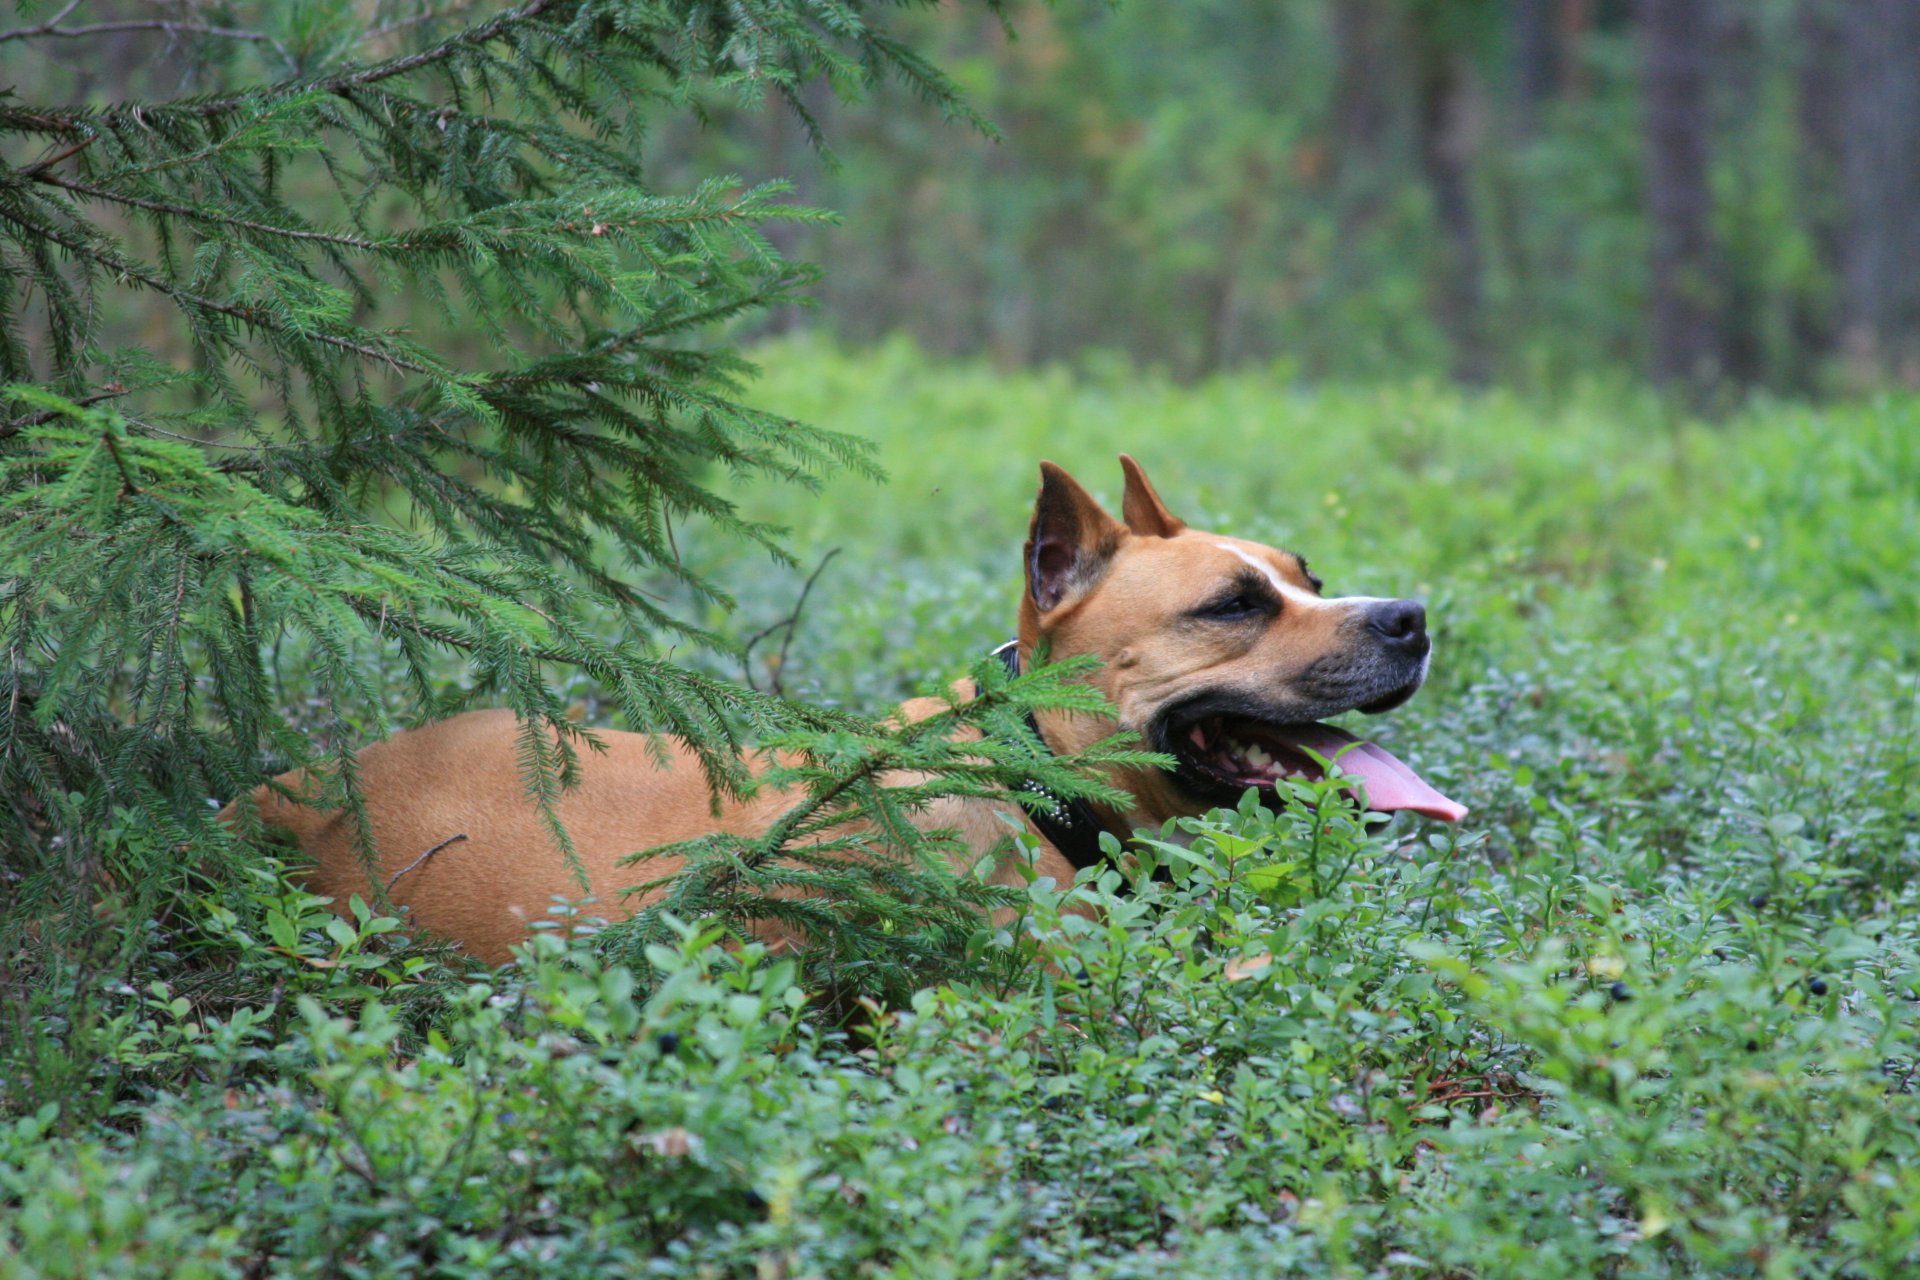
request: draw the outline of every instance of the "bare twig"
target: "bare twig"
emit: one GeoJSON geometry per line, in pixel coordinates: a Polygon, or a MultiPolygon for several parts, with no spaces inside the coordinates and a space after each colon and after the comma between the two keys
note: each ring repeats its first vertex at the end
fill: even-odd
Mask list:
{"type": "Polygon", "coordinates": [[[48,170],[93,145],[100,135],[96,133],[89,133],[84,137],[42,160],[20,170],[22,176],[41,180],[48,170]]]}
{"type": "Polygon", "coordinates": [[[412,862],[395,873],[387,882],[386,889],[389,893],[400,878],[421,866],[438,853],[452,844],[470,839],[466,833],[457,833],[430,848],[412,862]]]}
{"type": "Polygon", "coordinates": [[[755,645],[775,632],[784,628],[786,633],[773,666],[771,691],[777,696],[785,697],[783,678],[787,657],[798,627],[808,597],[827,566],[843,549],[835,546],[826,553],[807,580],[791,612],[786,616],[763,628],[746,640],[742,648],[743,673],[747,684],[757,692],[759,688],[753,677],[751,665],[751,654],[755,645]]]}
{"type": "MultiPolygon", "coordinates": [[[[162,19],[140,19],[109,21],[72,27],[59,27],[56,19],[49,22],[0,32],[0,42],[42,37],[65,38],[82,38],[99,35],[128,32],[157,31],[173,35],[202,35],[249,42],[269,42],[271,37],[261,32],[162,19]]],[[[60,16],[70,12],[78,5],[74,0],[60,16]]]]}
{"type": "Polygon", "coordinates": [[[290,443],[266,441],[253,441],[235,442],[212,440],[163,429],[137,418],[128,418],[128,426],[142,436],[157,436],[175,440],[202,448],[244,451],[251,453],[294,450],[300,447],[290,443]]]}
{"type": "Polygon", "coordinates": [[[0,32],[0,41],[27,38],[55,30],[62,21],[73,13],[79,6],[82,0],[70,0],[61,10],[44,22],[35,26],[19,28],[5,32],[0,32]]]}

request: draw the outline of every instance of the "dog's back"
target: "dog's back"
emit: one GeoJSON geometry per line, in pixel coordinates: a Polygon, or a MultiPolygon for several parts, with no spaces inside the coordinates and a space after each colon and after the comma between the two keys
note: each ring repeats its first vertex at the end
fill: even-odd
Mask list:
{"type": "MultiPolygon", "coordinates": [[[[392,899],[408,908],[415,923],[491,962],[503,961],[532,921],[546,915],[556,895],[578,900],[583,893],[528,794],[518,755],[521,726],[510,710],[473,711],[394,736],[359,753],[362,788],[380,865],[373,871],[382,886],[393,880],[392,899]]],[[[671,859],[620,866],[620,859],[640,850],[717,831],[761,831],[791,802],[777,793],[729,803],[715,817],[704,773],[691,752],[668,739],[601,729],[605,752],[583,750],[579,785],[562,793],[557,807],[602,914],[628,915],[639,903],[621,904],[621,890],[676,872],[671,859]]],[[[302,806],[263,788],[254,794],[266,825],[287,831],[315,864],[305,877],[309,889],[344,904],[355,894],[370,898],[372,889],[348,812],[302,806]]],[[[279,780],[298,793],[311,781],[298,771],[279,780]]]]}

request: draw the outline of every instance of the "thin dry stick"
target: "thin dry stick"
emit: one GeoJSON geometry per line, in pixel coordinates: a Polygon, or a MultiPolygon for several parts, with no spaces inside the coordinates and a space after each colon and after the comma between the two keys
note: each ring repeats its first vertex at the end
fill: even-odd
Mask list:
{"type": "Polygon", "coordinates": [[[46,158],[24,168],[19,171],[20,175],[38,180],[45,180],[48,170],[92,146],[100,135],[96,133],[89,134],[46,158]]]}
{"type": "Polygon", "coordinates": [[[9,41],[17,39],[28,38],[52,31],[78,8],[82,0],[70,0],[67,4],[45,22],[29,27],[19,28],[0,33],[0,41],[9,41]]]}
{"type": "Polygon", "coordinates": [[[0,42],[42,37],[69,38],[83,38],[106,34],[151,31],[165,32],[169,35],[206,35],[212,37],[259,43],[271,42],[271,38],[263,32],[162,19],[130,19],[95,23],[72,27],[61,27],[50,24],[43,24],[0,32],[0,42]]]}
{"type": "Polygon", "coordinates": [[[386,889],[389,893],[400,878],[424,864],[439,852],[451,845],[469,839],[467,833],[457,833],[428,849],[410,864],[396,872],[387,882],[386,889]]]}
{"type": "Polygon", "coordinates": [[[787,616],[763,628],[748,639],[742,647],[743,670],[747,684],[758,692],[758,687],[753,677],[750,660],[753,647],[776,631],[786,628],[786,635],[780,648],[773,673],[772,692],[784,697],[782,673],[806,602],[817,581],[829,563],[843,548],[836,547],[829,550],[806,581],[793,609],[787,616]]]}

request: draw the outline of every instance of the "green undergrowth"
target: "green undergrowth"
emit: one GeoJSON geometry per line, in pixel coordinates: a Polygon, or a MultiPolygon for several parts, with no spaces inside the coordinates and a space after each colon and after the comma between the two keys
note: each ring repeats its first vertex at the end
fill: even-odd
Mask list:
{"type": "MultiPolygon", "coordinates": [[[[745,516],[789,524],[806,568],[839,546],[794,624],[737,656],[697,659],[820,705],[869,712],[959,674],[1011,629],[1035,461],[1049,456],[1117,500],[1119,451],[1134,453],[1189,523],[1297,548],[1339,593],[1424,595],[1437,639],[1433,681],[1408,707],[1360,726],[1473,811],[1462,825],[1369,822],[1326,785],[1275,815],[1246,807],[1155,833],[1111,870],[1013,891],[1016,919],[948,936],[948,981],[885,1001],[847,1002],[791,958],[725,946],[694,924],[614,961],[587,905],[500,972],[465,971],[371,908],[345,922],[265,868],[239,892],[213,886],[151,921],[137,967],[109,947],[36,957],[55,972],[0,1016],[0,1275],[1347,1276],[1909,1276],[1920,1268],[1920,594],[1920,401],[1754,406],[1716,425],[1677,419],[1637,393],[1599,387],[1550,402],[1424,386],[1307,389],[1256,373],[1183,387],[1102,367],[1024,374],[929,364],[898,345],[858,354],[798,343],[764,351],[763,402],[875,440],[890,486],[835,485],[813,500],[742,487],[745,516]]],[[[792,614],[806,573],[716,554],[706,563],[743,602],[727,626],[743,638],[792,614]]],[[[585,684],[564,691],[589,721],[607,714],[585,684]]],[[[116,840],[156,840],[131,819],[116,840]]],[[[299,654],[282,671],[297,701],[299,654]]]]}

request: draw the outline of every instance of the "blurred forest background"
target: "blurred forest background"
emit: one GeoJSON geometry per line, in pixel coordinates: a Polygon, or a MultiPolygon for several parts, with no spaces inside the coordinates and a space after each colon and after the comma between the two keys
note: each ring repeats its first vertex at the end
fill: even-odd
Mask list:
{"type": "MultiPolygon", "coordinates": [[[[997,143],[953,128],[907,102],[842,106],[820,85],[808,99],[835,151],[823,161],[791,114],[719,115],[661,136],[655,166],[794,178],[801,201],[842,212],[844,227],[778,228],[784,250],[827,268],[819,293],[831,331],[856,344],[902,330],[936,354],[984,353],[1007,365],[1117,351],[1185,378],[1250,362],[1278,362],[1307,378],[1360,379],[1416,373],[1554,386],[1584,374],[1638,372],[1698,391],[1755,386],[1802,395],[1920,378],[1920,2],[1905,0],[1184,0],[1179,3],[1016,3],[1009,28],[984,10],[951,6],[912,14],[901,31],[952,73],[1004,135],[997,143]]],[[[815,324],[789,311],[775,325],[815,324]]]]}
{"type": "MultiPolygon", "coordinates": [[[[1185,379],[1254,362],[1320,381],[1425,375],[1543,387],[1590,375],[1644,374],[1709,401],[1744,387],[1811,395],[1920,380],[1920,0],[1182,0],[1178,3],[1011,0],[1003,17],[980,5],[906,6],[886,22],[946,72],[1001,133],[997,140],[950,124],[897,88],[849,104],[818,80],[798,95],[811,121],[785,109],[750,110],[710,86],[700,111],[663,120],[646,156],[657,190],[685,190],[714,172],[794,180],[798,202],[839,212],[841,225],[778,224],[770,235],[788,257],[821,265],[823,318],[790,308],[755,321],[758,334],[819,326],[857,346],[902,331],[932,354],[986,354],[1004,367],[1114,352],[1185,379]]],[[[24,101],[174,95],[207,81],[208,62],[276,55],[218,35],[229,6],[193,0],[88,6],[96,34],[63,40],[57,63],[28,57],[33,40],[0,43],[7,79],[24,101]],[[180,24],[171,47],[153,28],[180,24]]],[[[325,56],[329,22],[344,41],[366,35],[349,6],[293,5],[279,22],[299,34],[295,58],[325,56]]]]}

